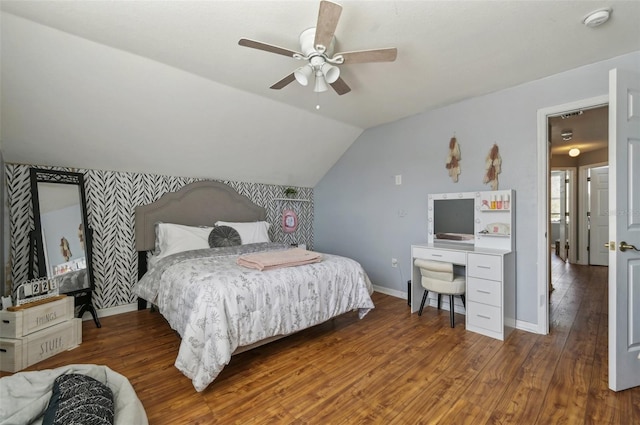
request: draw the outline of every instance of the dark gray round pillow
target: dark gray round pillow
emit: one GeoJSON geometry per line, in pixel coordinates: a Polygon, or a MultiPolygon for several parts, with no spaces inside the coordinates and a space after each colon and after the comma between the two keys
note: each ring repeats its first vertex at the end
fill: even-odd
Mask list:
{"type": "Polygon", "coordinates": [[[241,245],[242,242],[239,234],[236,230],[231,227],[227,226],[215,226],[209,235],[208,240],[209,245],[211,248],[220,247],[225,247],[241,245]]]}

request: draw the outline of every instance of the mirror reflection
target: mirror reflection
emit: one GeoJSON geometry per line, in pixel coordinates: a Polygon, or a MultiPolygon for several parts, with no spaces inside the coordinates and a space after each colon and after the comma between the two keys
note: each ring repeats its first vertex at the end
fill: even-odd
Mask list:
{"type": "Polygon", "coordinates": [[[78,186],[55,183],[38,182],[38,187],[41,227],[47,277],[56,279],[60,293],[66,293],[89,288],[89,281],[86,271],[87,265],[85,249],[84,224],[82,218],[81,200],[78,186]]]}
{"type": "Polygon", "coordinates": [[[97,327],[101,327],[92,299],[94,284],[91,259],[92,231],[88,224],[83,173],[31,168],[30,175],[34,228],[30,234],[29,271],[29,280],[38,277],[45,277],[50,280],[51,287],[57,287],[60,294],[72,295],[75,300],[75,306],[78,311],[77,317],[81,318],[85,312],[90,312],[97,327]]]}

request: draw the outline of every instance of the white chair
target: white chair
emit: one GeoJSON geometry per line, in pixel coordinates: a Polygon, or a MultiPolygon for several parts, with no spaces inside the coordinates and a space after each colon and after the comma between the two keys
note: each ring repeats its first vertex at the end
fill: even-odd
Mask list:
{"type": "Polygon", "coordinates": [[[415,259],[414,264],[420,269],[421,275],[421,284],[425,290],[419,310],[421,316],[429,291],[438,293],[437,306],[440,309],[441,294],[449,295],[450,303],[450,319],[451,327],[454,328],[454,296],[459,295],[465,308],[465,277],[454,274],[453,264],[444,262],[419,259],[415,259]]]}

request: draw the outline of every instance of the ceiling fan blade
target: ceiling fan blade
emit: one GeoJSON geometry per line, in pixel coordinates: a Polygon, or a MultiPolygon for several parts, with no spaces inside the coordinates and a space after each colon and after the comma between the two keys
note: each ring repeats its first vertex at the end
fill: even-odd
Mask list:
{"type": "Polygon", "coordinates": [[[281,89],[289,84],[294,81],[295,81],[295,77],[293,72],[271,86],[270,88],[273,89],[277,90],[281,89]]]}
{"type": "Polygon", "coordinates": [[[294,57],[294,55],[301,55],[301,53],[284,48],[249,39],[243,38],[238,41],[239,45],[256,49],[278,54],[290,57],[294,57]]]}
{"type": "Polygon", "coordinates": [[[316,28],[314,44],[314,47],[321,45],[327,48],[330,44],[333,38],[343,6],[324,0],[320,2],[320,6],[316,28]]]}
{"type": "Polygon", "coordinates": [[[343,95],[351,91],[351,89],[340,76],[334,83],[331,83],[332,88],[335,90],[338,95],[343,95]]]}
{"type": "Polygon", "coordinates": [[[343,64],[366,63],[373,62],[390,62],[395,61],[397,54],[397,48],[384,48],[382,49],[364,50],[360,51],[346,52],[336,54],[334,57],[341,55],[344,59],[343,64]]]}

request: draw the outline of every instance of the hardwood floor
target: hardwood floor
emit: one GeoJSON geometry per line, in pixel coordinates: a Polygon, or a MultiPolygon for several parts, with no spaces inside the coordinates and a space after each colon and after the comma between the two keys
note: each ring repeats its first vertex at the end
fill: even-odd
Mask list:
{"type": "Polygon", "coordinates": [[[607,268],[578,266],[554,262],[555,288],[550,299],[551,333],[545,336],[515,330],[505,343],[464,330],[464,316],[457,316],[455,330],[449,327],[448,312],[426,307],[422,317],[410,314],[406,301],[378,293],[374,294],[375,309],[361,321],[352,313],[287,338],[234,357],[222,374],[202,393],[196,393],[189,380],[173,366],[180,340],[159,314],[143,311],[102,318],[102,329],[95,328],[92,321],[84,321],[82,346],[34,365],[30,370],[50,368],[72,363],[104,364],[129,378],[145,408],[151,424],[475,424],[606,424],[627,425],[640,423],[640,388],[614,393],[607,388],[607,268]]]}

